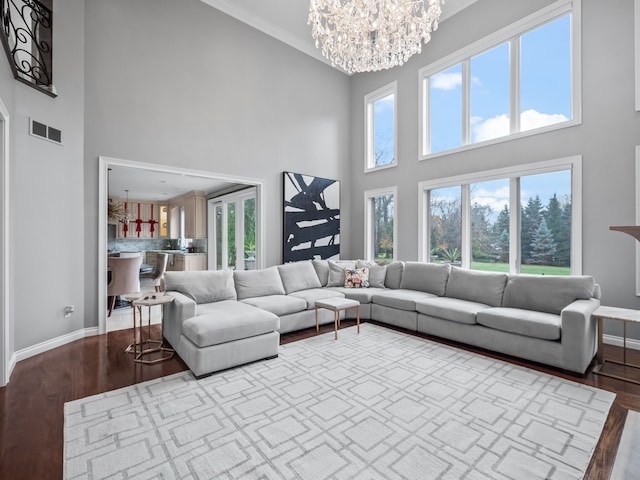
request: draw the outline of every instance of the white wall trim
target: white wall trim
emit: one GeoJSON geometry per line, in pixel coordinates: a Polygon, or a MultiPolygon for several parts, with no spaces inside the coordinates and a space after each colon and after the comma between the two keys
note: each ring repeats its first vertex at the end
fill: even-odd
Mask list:
{"type": "Polygon", "coordinates": [[[0,132],[2,149],[0,153],[0,179],[2,183],[0,190],[2,194],[0,216],[0,263],[1,267],[0,272],[0,327],[1,331],[0,338],[0,388],[8,383],[15,364],[14,354],[10,337],[12,329],[10,311],[11,298],[10,291],[10,270],[9,239],[10,225],[9,221],[10,213],[10,200],[9,161],[10,120],[9,112],[0,98],[0,124],[2,128],[0,132]]]}
{"type": "Polygon", "coordinates": [[[635,0],[634,5],[634,32],[635,54],[635,110],[640,112],[640,0],[635,0]]]}
{"type": "Polygon", "coordinates": [[[265,203],[264,198],[266,194],[265,180],[260,179],[236,176],[207,171],[195,170],[114,158],[105,156],[98,156],[99,165],[98,212],[98,303],[98,333],[106,333],[107,304],[107,286],[107,231],[108,169],[111,165],[140,169],[223,180],[227,182],[256,186],[256,217],[260,212],[260,218],[256,218],[256,249],[258,254],[256,268],[264,268],[266,248],[266,234],[264,226],[265,203]]]}
{"type": "MultiPolygon", "coordinates": [[[[623,337],[616,336],[607,334],[603,334],[603,343],[614,346],[623,347],[623,337]]],[[[626,343],[627,349],[640,350],[640,340],[638,340],[627,338],[626,343]]]]}
{"type": "Polygon", "coordinates": [[[43,353],[53,349],[83,338],[97,335],[98,331],[97,327],[91,327],[78,330],[40,343],[20,350],[15,353],[15,357],[16,361],[21,361],[41,353],[43,353]]]}
{"type": "MultiPolygon", "coordinates": [[[[640,146],[636,146],[635,149],[635,225],[640,225],[640,146]]],[[[636,278],[636,296],[640,296],[640,241],[634,241],[636,254],[636,266],[635,270],[636,278]]]]}

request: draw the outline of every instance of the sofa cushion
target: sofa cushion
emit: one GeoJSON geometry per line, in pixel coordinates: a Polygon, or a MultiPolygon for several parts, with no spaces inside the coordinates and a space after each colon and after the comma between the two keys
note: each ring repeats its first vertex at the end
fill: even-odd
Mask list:
{"type": "Polygon", "coordinates": [[[296,297],[292,295],[268,295],[270,296],[255,297],[243,299],[242,302],[267,311],[279,316],[300,312],[307,309],[307,303],[304,299],[296,297]]]}
{"type": "Polygon", "coordinates": [[[329,277],[329,265],[327,260],[317,259],[313,259],[312,264],[321,283],[322,288],[323,287],[327,286],[328,281],[329,277]]]}
{"type": "Polygon", "coordinates": [[[233,280],[233,270],[206,270],[204,271],[173,271],[165,272],[164,278],[166,291],[178,291],[194,300],[198,304],[211,303],[226,300],[236,300],[236,292],[233,280]]]}
{"type": "Polygon", "coordinates": [[[469,301],[456,298],[440,297],[420,301],[416,302],[416,310],[420,313],[434,317],[452,321],[459,323],[470,324],[476,324],[476,316],[479,311],[490,308],[490,306],[483,303],[469,301]]]}
{"type": "Polygon", "coordinates": [[[182,334],[199,347],[206,347],[276,331],[279,329],[279,318],[273,314],[239,302],[221,302],[216,304],[215,309],[208,314],[187,319],[182,325],[182,334]]]}
{"type": "Polygon", "coordinates": [[[307,305],[306,309],[311,309],[315,308],[315,302],[318,300],[322,300],[328,298],[336,298],[344,297],[343,294],[330,288],[317,288],[313,289],[304,290],[292,293],[288,296],[300,298],[306,301],[307,305]]]}
{"type": "Polygon", "coordinates": [[[345,277],[344,288],[369,288],[369,268],[365,267],[363,268],[359,268],[353,269],[345,268],[345,277]]]}
{"type": "Polygon", "coordinates": [[[248,298],[272,295],[283,295],[286,293],[277,267],[273,266],[265,269],[241,271],[234,271],[233,273],[237,297],[240,300],[248,298]]]}
{"type": "Polygon", "coordinates": [[[402,278],[404,267],[404,262],[400,261],[394,261],[386,266],[386,273],[385,277],[384,284],[386,288],[397,289],[401,288],[400,286],[402,278]]]}
{"type": "Polygon", "coordinates": [[[372,302],[373,296],[380,293],[384,293],[386,290],[383,288],[378,288],[372,287],[364,289],[357,289],[341,287],[329,287],[328,290],[335,291],[342,294],[349,299],[358,300],[362,304],[368,304],[372,302]]]}
{"type": "Polygon", "coordinates": [[[442,264],[419,262],[405,262],[400,288],[425,292],[444,297],[450,268],[448,264],[442,264]]]}
{"type": "Polygon", "coordinates": [[[287,294],[311,288],[320,288],[322,285],[314,268],[312,262],[308,261],[302,261],[289,263],[277,266],[284,289],[287,294]]]}
{"type": "Polygon", "coordinates": [[[503,295],[508,276],[506,273],[486,272],[465,269],[453,266],[450,271],[446,289],[446,297],[450,297],[485,304],[496,307],[501,307],[503,295]]]}
{"type": "Polygon", "coordinates": [[[328,260],[329,270],[329,275],[328,279],[327,286],[333,287],[340,286],[344,286],[345,282],[345,268],[355,269],[355,261],[336,261],[328,260]]]}
{"type": "Polygon", "coordinates": [[[590,276],[553,276],[520,274],[510,276],[505,289],[502,306],[558,314],[567,306],[578,299],[588,299],[593,296],[595,288],[594,278],[590,276]]]}
{"type": "Polygon", "coordinates": [[[372,296],[372,303],[402,310],[412,311],[416,311],[416,302],[435,297],[437,296],[430,293],[413,290],[399,289],[388,289],[378,294],[372,296]]]}
{"type": "Polygon", "coordinates": [[[369,287],[376,288],[383,288],[386,286],[384,284],[386,275],[387,267],[386,265],[379,265],[374,262],[370,262],[362,260],[356,260],[356,268],[369,268],[369,287]]]}
{"type": "Polygon", "coordinates": [[[546,340],[559,340],[561,336],[561,319],[560,315],[536,311],[513,308],[498,307],[480,311],[477,314],[477,323],[494,329],[546,340]]]}

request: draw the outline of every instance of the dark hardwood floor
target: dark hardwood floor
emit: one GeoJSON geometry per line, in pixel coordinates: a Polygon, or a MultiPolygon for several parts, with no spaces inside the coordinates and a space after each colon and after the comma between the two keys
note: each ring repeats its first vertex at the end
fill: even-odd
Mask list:
{"type": "MultiPolygon", "coordinates": [[[[124,330],[80,340],[19,362],[15,368],[8,386],[0,389],[0,479],[13,480],[38,480],[63,478],[63,407],[66,402],[186,370],[185,364],[177,357],[169,361],[154,365],[142,365],[133,362],[130,354],[124,353],[124,348],[131,342],[131,330],[124,330]]],[[[591,374],[581,377],[536,364],[438,339],[421,334],[413,333],[418,336],[463,348],[568,379],[615,392],[617,396],[588,470],[584,478],[590,480],[605,480],[609,478],[628,409],[640,411],[640,385],[591,374]]],[[[282,344],[300,340],[316,334],[314,329],[282,335],[282,344]]],[[[606,346],[606,356],[621,355],[621,348],[606,346]]],[[[630,351],[628,360],[640,365],[640,352],[630,351]]],[[[355,324],[351,321],[343,321],[342,329],[355,324]]],[[[322,332],[331,331],[332,324],[321,327],[322,332]]]]}

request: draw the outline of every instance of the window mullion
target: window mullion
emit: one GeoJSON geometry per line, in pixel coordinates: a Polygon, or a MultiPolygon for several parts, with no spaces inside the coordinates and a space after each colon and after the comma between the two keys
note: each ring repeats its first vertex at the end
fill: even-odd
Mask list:
{"type": "Polygon", "coordinates": [[[510,108],[511,112],[510,117],[510,133],[512,134],[520,131],[520,45],[519,36],[510,39],[510,108]]]}
{"type": "Polygon", "coordinates": [[[512,273],[520,273],[521,242],[521,216],[520,193],[520,177],[511,177],[510,182],[509,227],[509,271],[512,273]]]}
{"type": "Polygon", "coordinates": [[[470,143],[470,84],[470,59],[468,58],[462,62],[462,145],[469,145],[470,143]]]}
{"type": "Polygon", "coordinates": [[[462,268],[470,269],[471,265],[472,250],[471,231],[471,208],[470,201],[471,197],[470,190],[470,184],[466,184],[461,186],[461,236],[461,240],[462,260],[461,264],[462,268]]]}

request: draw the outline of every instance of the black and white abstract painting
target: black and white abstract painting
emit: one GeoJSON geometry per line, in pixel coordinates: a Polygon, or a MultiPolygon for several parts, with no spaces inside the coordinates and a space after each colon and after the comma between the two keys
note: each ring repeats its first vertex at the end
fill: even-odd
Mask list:
{"type": "Polygon", "coordinates": [[[339,181],[290,172],[283,172],[284,190],[284,221],[283,262],[288,262],[313,259],[339,259],[340,249],[340,186],[339,181]]]}

